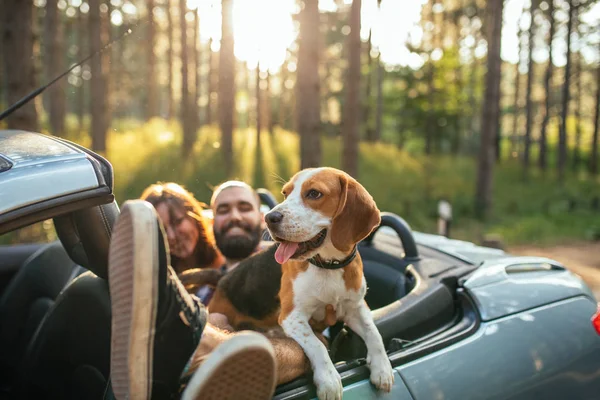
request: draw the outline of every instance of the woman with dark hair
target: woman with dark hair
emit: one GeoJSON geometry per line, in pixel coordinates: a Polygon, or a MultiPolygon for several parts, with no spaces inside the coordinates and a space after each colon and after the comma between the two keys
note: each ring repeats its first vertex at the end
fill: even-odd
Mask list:
{"type": "Polygon", "coordinates": [[[178,184],[170,182],[164,183],[159,183],[151,185],[144,190],[140,198],[152,204],[156,210],[164,226],[167,236],[172,266],[176,273],[180,275],[186,271],[194,269],[219,268],[224,262],[224,258],[216,246],[211,223],[209,219],[202,215],[202,211],[206,204],[200,202],[188,191],[178,184]]]}

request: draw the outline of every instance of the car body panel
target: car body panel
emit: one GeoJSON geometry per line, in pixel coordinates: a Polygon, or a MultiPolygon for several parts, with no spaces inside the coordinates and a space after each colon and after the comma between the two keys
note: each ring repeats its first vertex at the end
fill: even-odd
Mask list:
{"type": "Polygon", "coordinates": [[[478,307],[482,320],[487,321],[530,309],[561,300],[578,296],[585,295],[594,300],[594,295],[582,279],[571,272],[554,260],[538,257],[510,257],[484,262],[463,284],[474,300],[478,307]]]}
{"type": "Polygon", "coordinates": [[[598,369],[600,357],[600,337],[590,324],[590,317],[596,309],[596,303],[584,296],[558,302],[482,324],[475,334],[449,347],[397,368],[407,385],[415,400],[443,399],[447,400],[488,399],[597,399],[600,392],[600,374],[598,369]]]}
{"type": "MultiPolygon", "coordinates": [[[[344,387],[343,396],[343,400],[367,400],[371,399],[376,400],[414,400],[401,376],[398,373],[398,371],[394,371],[394,382],[392,389],[389,393],[378,391],[372,383],[368,379],[357,382],[344,387]]],[[[314,396],[313,400],[318,400],[318,398],[314,396]]]]}
{"type": "Polygon", "coordinates": [[[0,154],[11,163],[12,167],[0,173],[0,214],[43,201],[96,188],[100,186],[95,170],[85,153],[67,145],[40,134],[22,131],[8,131],[0,131],[0,154]]]}

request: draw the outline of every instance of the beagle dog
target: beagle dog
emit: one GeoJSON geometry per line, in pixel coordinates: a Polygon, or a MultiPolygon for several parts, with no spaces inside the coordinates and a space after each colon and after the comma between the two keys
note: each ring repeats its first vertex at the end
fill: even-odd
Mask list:
{"type": "Polygon", "coordinates": [[[380,213],[373,198],[360,183],[344,172],[336,169],[326,167],[305,169],[294,175],[290,181],[283,186],[284,201],[264,216],[270,235],[279,245],[274,255],[277,262],[282,265],[281,287],[279,292],[280,306],[278,321],[286,334],[298,342],[310,360],[314,372],[313,377],[319,399],[341,399],[343,389],[340,376],[333,364],[325,347],[316,337],[308,323],[311,317],[318,321],[325,319],[325,305],[332,305],[338,320],[342,320],[365,341],[367,349],[367,363],[371,371],[370,380],[379,389],[386,392],[390,391],[394,381],[393,371],[380,334],[376,327],[364,298],[367,288],[360,255],[357,251],[357,243],[367,237],[380,223],[380,213]]]}
{"type": "Polygon", "coordinates": [[[243,261],[220,281],[209,306],[209,313],[223,313],[235,329],[268,330],[277,326],[301,346],[311,363],[318,399],[341,399],[343,390],[340,376],[335,368],[319,335],[327,327],[341,319],[364,340],[367,348],[367,363],[371,371],[370,380],[380,390],[389,392],[394,382],[393,371],[380,334],[376,327],[364,298],[367,289],[360,255],[357,251],[357,244],[371,233],[380,224],[380,213],[372,197],[360,183],[344,172],[333,168],[326,167],[305,169],[297,173],[283,187],[284,201],[265,215],[265,222],[275,245],[243,261]]]}

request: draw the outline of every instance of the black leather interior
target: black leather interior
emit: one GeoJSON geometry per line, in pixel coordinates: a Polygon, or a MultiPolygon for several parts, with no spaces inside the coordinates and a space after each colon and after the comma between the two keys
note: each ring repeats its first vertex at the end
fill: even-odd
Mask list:
{"type": "Polygon", "coordinates": [[[108,251],[110,243],[112,228],[119,214],[118,204],[114,200],[112,203],[88,208],[62,216],[54,218],[54,223],[57,234],[67,252],[75,262],[102,278],[107,279],[108,251]]]}
{"type": "Polygon", "coordinates": [[[405,296],[406,292],[406,278],[402,273],[380,262],[367,260],[363,260],[363,271],[367,284],[368,289],[366,294],[365,299],[370,309],[377,309],[385,306],[405,296]]]}
{"type": "Polygon", "coordinates": [[[22,359],[29,341],[45,315],[52,306],[59,294],[65,286],[77,273],[79,268],[69,257],[63,248],[60,242],[56,241],[43,246],[26,259],[0,298],[0,378],[4,387],[14,380],[17,366],[22,359]]]}
{"type": "Polygon", "coordinates": [[[47,314],[30,343],[20,371],[21,392],[18,398],[54,398],[67,399],[71,398],[101,399],[103,390],[109,377],[111,312],[108,285],[108,256],[112,228],[119,214],[119,209],[115,201],[104,205],[87,208],[54,218],[55,229],[64,249],[71,259],[88,270],[66,287],[47,314]]]}
{"type": "Polygon", "coordinates": [[[59,296],[51,311],[47,316],[27,350],[21,370],[20,390],[17,398],[30,399],[101,399],[109,376],[110,363],[111,312],[108,282],[88,271],[76,278],[59,296]]]}

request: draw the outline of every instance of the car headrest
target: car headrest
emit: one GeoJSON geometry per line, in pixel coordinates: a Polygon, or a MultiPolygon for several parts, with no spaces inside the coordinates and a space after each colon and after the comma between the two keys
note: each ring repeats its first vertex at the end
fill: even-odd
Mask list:
{"type": "Polygon", "coordinates": [[[54,224],[59,239],[72,260],[76,263],[89,270],[101,278],[108,279],[108,259],[110,240],[113,226],[119,215],[120,210],[115,200],[111,203],[79,210],[59,217],[54,217],[54,224]]]}

